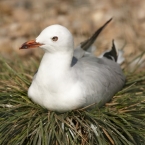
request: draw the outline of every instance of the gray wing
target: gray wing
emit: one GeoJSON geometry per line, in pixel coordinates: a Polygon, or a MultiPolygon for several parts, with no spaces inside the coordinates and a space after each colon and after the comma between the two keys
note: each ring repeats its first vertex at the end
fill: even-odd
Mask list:
{"type": "Polygon", "coordinates": [[[102,58],[98,58],[92,55],[88,52],[87,53],[88,49],[92,46],[97,37],[103,29],[112,19],[108,20],[103,26],[94,33],[91,38],[83,42],[76,48],[72,62],[72,70],[75,80],[81,82],[82,93],[83,91],[84,93],[84,97],[86,103],[83,105],[86,106],[93,103],[99,103],[100,106],[104,105],[107,102],[112,98],[114,94],[121,90],[123,86],[125,83],[125,77],[120,67],[116,62],[118,56],[116,48],[114,44],[114,40],[112,43],[112,48],[110,51],[106,51],[101,57],[102,58]]]}
{"type": "MultiPolygon", "coordinates": [[[[104,57],[113,61],[117,62],[119,64],[123,62],[124,60],[123,54],[121,53],[120,55],[120,51],[117,50],[114,43],[114,39],[112,42],[112,49],[109,51],[107,51],[100,55],[102,56],[99,58],[103,58],[104,57]]],[[[71,66],[73,66],[77,63],[78,59],[75,57],[73,57],[72,60],[71,66]]],[[[86,54],[82,57],[87,57],[87,56],[91,57],[91,55],[90,54],[86,54]]]]}
{"type": "Polygon", "coordinates": [[[81,82],[82,82],[82,88],[86,97],[86,102],[85,106],[86,106],[93,103],[99,103],[100,106],[104,105],[107,102],[112,98],[114,94],[121,90],[125,82],[125,77],[119,65],[115,62],[111,60],[104,57],[103,58],[89,57],[82,57],[74,67],[74,74],[75,78],[81,82]]]}

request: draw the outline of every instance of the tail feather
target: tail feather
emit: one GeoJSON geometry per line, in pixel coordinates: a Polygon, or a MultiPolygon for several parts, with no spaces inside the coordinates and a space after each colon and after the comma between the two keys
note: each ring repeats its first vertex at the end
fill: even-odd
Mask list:
{"type": "Polygon", "coordinates": [[[107,52],[105,52],[103,56],[107,58],[115,61],[116,62],[117,62],[118,56],[117,50],[114,43],[114,39],[112,42],[112,47],[111,51],[107,52]]]}
{"type": "Polygon", "coordinates": [[[117,63],[120,64],[121,64],[125,61],[124,54],[123,50],[118,50],[118,56],[117,63]]]}

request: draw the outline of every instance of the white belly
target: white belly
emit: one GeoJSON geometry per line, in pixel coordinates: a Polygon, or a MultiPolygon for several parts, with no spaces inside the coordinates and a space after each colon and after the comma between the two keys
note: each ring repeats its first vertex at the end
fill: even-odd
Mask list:
{"type": "Polygon", "coordinates": [[[42,106],[50,110],[52,110],[62,112],[66,111],[71,110],[82,107],[82,104],[85,104],[85,98],[83,98],[83,95],[81,91],[80,86],[79,84],[74,85],[74,86],[62,87],[61,88],[59,91],[53,91],[47,87],[43,86],[43,87],[38,84],[34,82],[33,82],[30,87],[28,91],[28,95],[33,101],[42,106]],[[64,87],[65,89],[65,90],[63,89],[64,87]]]}

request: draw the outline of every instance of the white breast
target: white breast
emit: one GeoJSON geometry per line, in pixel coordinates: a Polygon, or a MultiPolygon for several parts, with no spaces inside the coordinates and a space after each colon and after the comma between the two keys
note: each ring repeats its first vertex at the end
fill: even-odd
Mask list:
{"type": "Polygon", "coordinates": [[[85,104],[85,98],[83,98],[83,96],[81,86],[79,83],[80,82],[73,83],[73,86],[72,83],[68,82],[66,84],[65,80],[64,83],[59,84],[60,88],[59,89],[54,87],[54,84],[52,82],[51,86],[47,85],[42,85],[43,83],[38,82],[35,80],[34,80],[31,85],[28,91],[28,95],[33,101],[46,108],[50,110],[55,110],[61,112],[62,112],[66,111],[71,110],[82,107],[82,104],[85,104]],[[52,85],[53,87],[51,87],[52,85]]]}

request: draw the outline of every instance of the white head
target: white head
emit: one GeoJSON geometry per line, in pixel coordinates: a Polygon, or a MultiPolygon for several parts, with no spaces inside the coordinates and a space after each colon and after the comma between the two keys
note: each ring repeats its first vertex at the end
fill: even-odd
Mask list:
{"type": "Polygon", "coordinates": [[[27,42],[24,43],[20,48],[20,49],[24,49],[37,47],[41,47],[46,52],[64,51],[66,51],[73,50],[74,46],[73,36],[72,35],[68,29],[60,25],[55,24],[57,25],[52,25],[44,29],[36,39],[37,40],[31,40],[27,42]]]}

